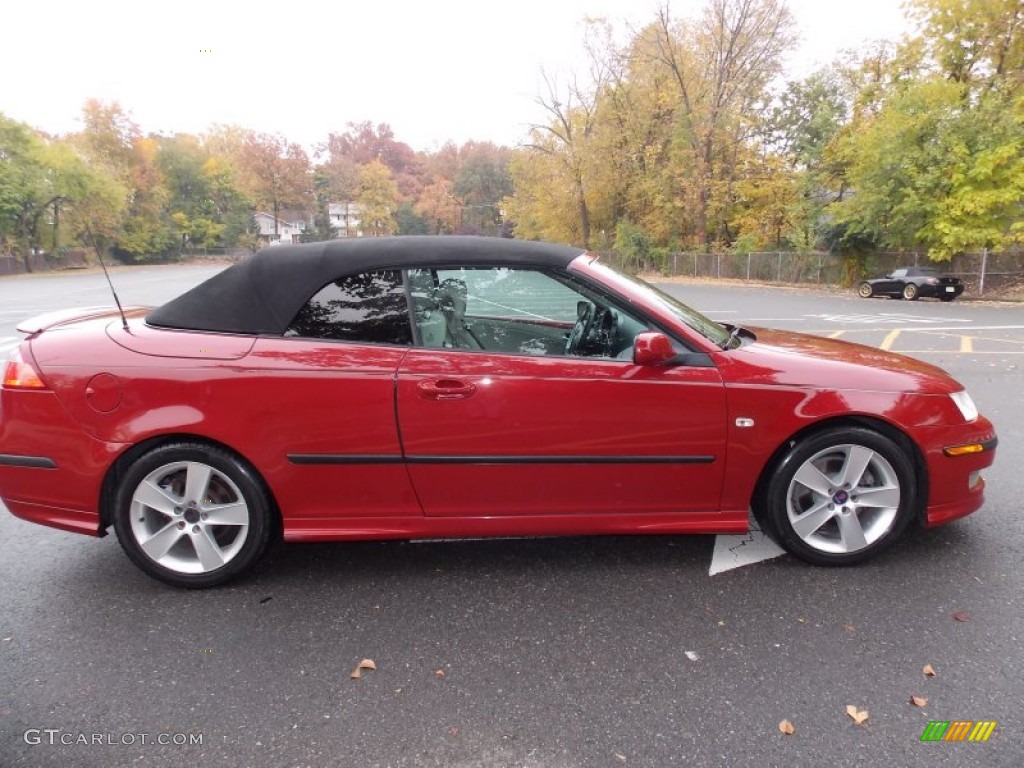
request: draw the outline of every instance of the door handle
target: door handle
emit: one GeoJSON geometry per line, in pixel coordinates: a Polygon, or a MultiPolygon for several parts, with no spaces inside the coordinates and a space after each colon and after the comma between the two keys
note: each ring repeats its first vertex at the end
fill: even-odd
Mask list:
{"type": "Polygon", "coordinates": [[[477,388],[474,383],[452,379],[441,379],[439,380],[427,380],[419,382],[417,388],[420,396],[425,399],[434,400],[458,400],[467,398],[474,394],[477,388]]]}

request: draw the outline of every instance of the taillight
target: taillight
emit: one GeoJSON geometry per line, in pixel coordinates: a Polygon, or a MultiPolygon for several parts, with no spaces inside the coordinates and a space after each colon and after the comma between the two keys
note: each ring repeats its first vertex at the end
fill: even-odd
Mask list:
{"type": "Polygon", "coordinates": [[[3,381],[3,387],[10,389],[46,389],[46,385],[38,372],[31,363],[25,361],[19,350],[15,349],[8,359],[3,381]]]}

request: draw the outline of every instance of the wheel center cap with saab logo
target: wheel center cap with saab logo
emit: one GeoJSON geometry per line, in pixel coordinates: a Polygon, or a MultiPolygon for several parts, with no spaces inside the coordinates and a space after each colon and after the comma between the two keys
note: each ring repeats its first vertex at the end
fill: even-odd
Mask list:
{"type": "Polygon", "coordinates": [[[833,502],[837,504],[845,504],[849,498],[849,494],[844,490],[838,490],[833,496],[833,502]]]}

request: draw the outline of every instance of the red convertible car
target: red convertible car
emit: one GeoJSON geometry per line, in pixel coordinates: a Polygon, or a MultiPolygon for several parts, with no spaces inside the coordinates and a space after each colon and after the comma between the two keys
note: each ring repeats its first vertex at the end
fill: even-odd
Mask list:
{"type": "Polygon", "coordinates": [[[938,525],[974,512],[983,502],[982,470],[993,462],[996,434],[961,385],[935,366],[870,348],[806,335],[720,325],[639,280],[617,272],[579,248],[488,238],[401,237],[280,246],[238,263],[157,309],[71,311],[34,318],[19,326],[27,336],[7,362],[0,399],[0,497],[14,516],[95,537],[112,526],[129,558],[147,573],[173,585],[202,588],[223,582],[254,564],[273,536],[292,541],[546,535],[744,532],[751,510],[786,550],[814,564],[843,565],[860,562],[890,546],[909,525],[938,525]]]}

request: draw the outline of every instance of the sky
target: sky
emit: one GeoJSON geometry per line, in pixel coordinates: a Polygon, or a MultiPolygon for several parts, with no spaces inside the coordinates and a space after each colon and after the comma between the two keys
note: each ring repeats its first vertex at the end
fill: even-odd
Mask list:
{"type": "MultiPolygon", "coordinates": [[[[295,0],[273,3],[262,0],[129,0],[13,0],[5,4],[0,49],[0,112],[50,133],[79,130],[81,105],[89,97],[119,102],[146,133],[201,132],[214,123],[232,124],[285,136],[310,148],[353,122],[389,123],[398,139],[420,150],[434,150],[447,141],[487,140],[512,146],[526,139],[529,123],[544,119],[536,102],[542,68],[564,80],[572,71],[586,71],[582,46],[584,17],[604,17],[622,30],[639,27],[653,20],[658,0],[514,0],[505,4],[484,0],[295,0]]],[[[910,29],[898,0],[788,0],[802,41],[788,61],[787,74],[798,78],[831,61],[837,53],[879,38],[895,39],[910,29]]],[[[700,0],[673,0],[670,5],[673,16],[693,15],[703,4],[700,0]]]]}

